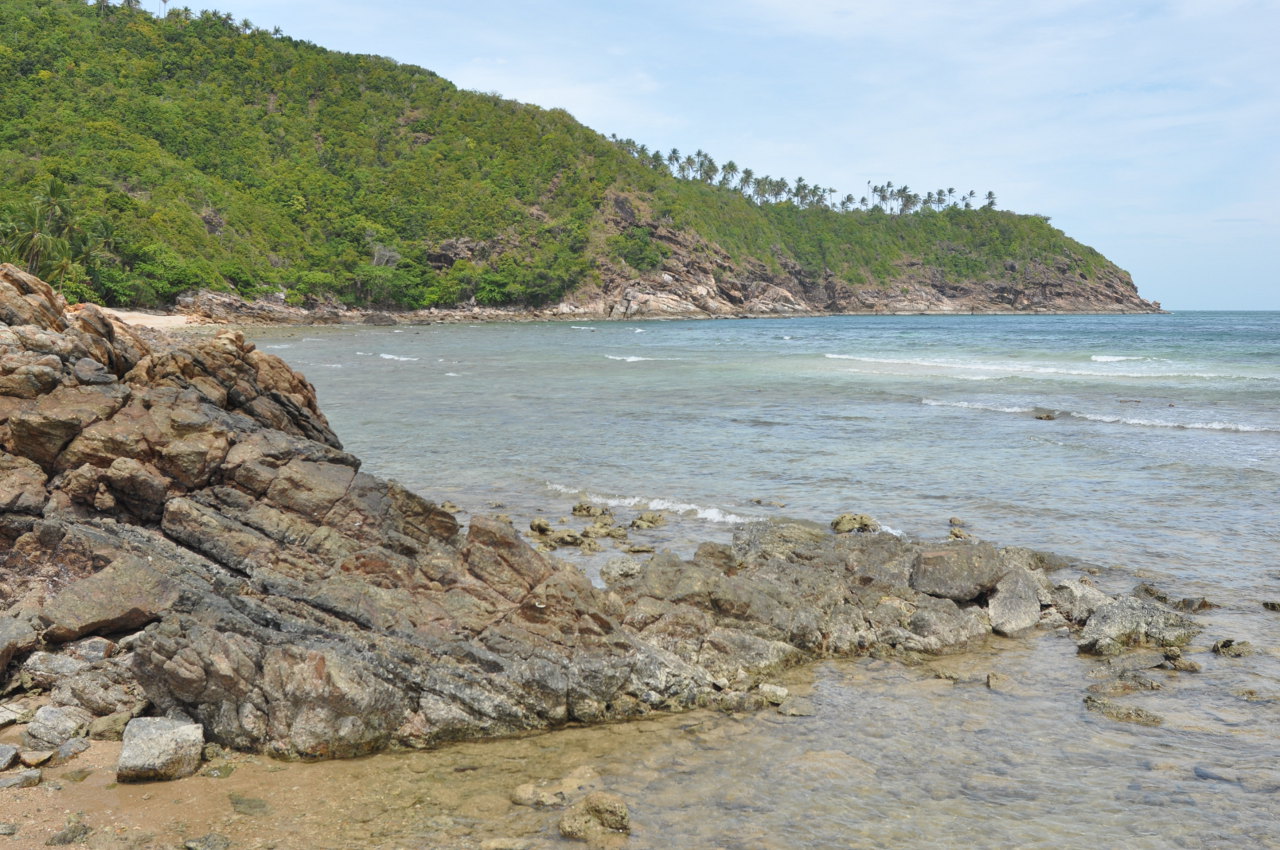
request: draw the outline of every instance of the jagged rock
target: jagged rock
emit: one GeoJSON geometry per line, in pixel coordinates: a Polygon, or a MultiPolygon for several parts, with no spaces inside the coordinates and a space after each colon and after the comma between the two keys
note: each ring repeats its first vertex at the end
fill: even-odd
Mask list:
{"type": "Polygon", "coordinates": [[[130,658],[117,658],[98,661],[58,681],[50,694],[54,704],[78,706],[99,717],[122,713],[137,716],[148,706],[149,701],[134,675],[130,658]]]}
{"type": "Polygon", "coordinates": [[[87,710],[73,706],[60,706],[46,705],[36,711],[34,717],[22,734],[23,746],[34,749],[55,749],[71,738],[77,737],[86,731],[93,717],[87,710]]]}
{"type": "Polygon", "coordinates": [[[910,586],[919,592],[963,602],[971,601],[992,590],[1010,569],[999,556],[995,547],[985,543],[956,542],[920,552],[911,571],[910,586]]]}
{"type": "Polygon", "coordinates": [[[1223,639],[1213,643],[1212,650],[1214,653],[1224,657],[1236,658],[1245,657],[1253,654],[1254,650],[1253,645],[1248,641],[1239,641],[1232,639],[1223,639]]]}
{"type": "Polygon", "coordinates": [[[1130,597],[1122,598],[1099,607],[1088,619],[1078,642],[1080,652],[1114,656],[1130,646],[1151,645],[1165,647],[1184,646],[1200,630],[1199,626],[1184,615],[1169,611],[1155,603],[1130,597]]]}
{"type": "Polygon", "coordinates": [[[1085,623],[1098,608],[1111,602],[1111,597],[1081,579],[1068,579],[1055,586],[1052,593],[1052,602],[1057,610],[1070,621],[1079,624],[1085,623]]]}
{"type": "Polygon", "coordinates": [[[63,742],[52,755],[49,764],[53,766],[64,764],[83,752],[89,749],[90,745],[88,739],[81,737],[73,737],[63,742]]]}
{"type": "Polygon", "coordinates": [[[65,827],[45,841],[45,845],[50,846],[62,846],[80,843],[84,842],[93,831],[92,827],[85,823],[81,814],[76,813],[69,816],[65,827]]]}
{"type": "Polygon", "coordinates": [[[6,669],[10,661],[17,656],[30,651],[38,645],[38,638],[34,629],[26,621],[8,617],[0,617],[0,675],[6,669]]]}
{"type": "Polygon", "coordinates": [[[5,744],[0,744],[0,771],[7,770],[17,762],[19,750],[13,746],[5,744]]]}
{"type": "Polygon", "coordinates": [[[124,733],[123,743],[117,767],[117,779],[122,782],[165,781],[186,777],[195,773],[199,766],[205,738],[201,725],[168,718],[136,718],[128,723],[124,733]]]}
{"type": "Polygon", "coordinates": [[[559,833],[567,838],[592,842],[610,834],[630,834],[629,811],[624,800],[616,795],[607,792],[597,791],[589,794],[583,799],[566,810],[559,822],[559,833]]]}
{"type": "Polygon", "coordinates": [[[45,640],[64,642],[95,632],[114,633],[135,629],[156,619],[177,600],[179,593],[178,585],[142,558],[125,556],[117,559],[100,571],[65,588],[44,605],[40,617],[46,625],[45,640]]]}
{"type": "MultiPolygon", "coordinates": [[[[746,688],[779,667],[823,656],[947,651],[991,631],[983,604],[1004,605],[1000,580],[1021,569],[1043,596],[1038,556],[981,543],[919,544],[885,533],[839,534],[813,523],[755,523],[736,530],[732,546],[702,546],[689,561],[662,552],[645,563],[605,570],[611,589],[597,589],[578,569],[535,552],[508,521],[477,515],[462,529],[452,513],[394,484],[364,473],[331,431],[305,378],[232,331],[207,338],[142,337],[90,307],[69,315],[49,288],[25,280],[0,286],[0,312],[34,324],[0,329],[1,378],[0,409],[0,599],[9,611],[39,618],[50,643],[146,627],[120,643],[125,655],[86,663],[69,655],[32,652],[19,671],[23,684],[54,690],[54,699],[106,715],[91,734],[106,735],[149,702],[152,713],[193,718],[219,745],[289,757],[349,757],[393,747],[412,747],[715,704],[760,705],[767,700],[746,688]]],[[[11,656],[35,649],[21,618],[0,618],[11,656]]],[[[790,309],[787,293],[739,289],[738,299],[790,309]]],[[[585,541],[626,532],[602,521],[585,541]]],[[[645,512],[636,527],[660,524],[661,513],[645,512]]]]}
{"type": "Polygon", "coordinates": [[[1034,627],[1039,621],[1041,613],[1040,597],[1038,584],[1031,574],[1022,569],[1014,569],[1000,579],[988,601],[988,613],[992,630],[1001,635],[1013,635],[1034,627]]]}

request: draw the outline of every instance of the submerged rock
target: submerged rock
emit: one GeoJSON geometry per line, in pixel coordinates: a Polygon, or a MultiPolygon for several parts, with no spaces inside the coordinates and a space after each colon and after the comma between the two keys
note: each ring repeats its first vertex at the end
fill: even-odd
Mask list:
{"type": "Polygon", "coordinates": [[[561,836],[572,839],[593,842],[611,834],[626,835],[631,831],[629,811],[625,802],[615,794],[600,791],[591,793],[565,811],[558,824],[561,836]]]}
{"type": "Polygon", "coordinates": [[[1151,645],[1163,647],[1178,647],[1186,645],[1199,631],[1200,627],[1185,615],[1172,612],[1153,602],[1132,597],[1124,597],[1100,606],[1089,618],[1077,643],[1081,652],[1103,655],[1115,655],[1132,646],[1151,645]]]}

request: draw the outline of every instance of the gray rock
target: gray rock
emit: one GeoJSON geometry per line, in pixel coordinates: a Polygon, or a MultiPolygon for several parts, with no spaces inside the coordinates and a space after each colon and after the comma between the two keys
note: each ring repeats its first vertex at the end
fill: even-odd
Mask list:
{"type": "Polygon", "coordinates": [[[37,710],[31,722],[23,732],[21,738],[24,746],[34,749],[56,749],[69,739],[80,736],[88,727],[93,718],[92,714],[79,707],[46,705],[37,710]]]}
{"type": "Polygon", "coordinates": [[[1038,583],[1027,570],[1019,568],[1013,570],[1000,579],[988,601],[988,613],[993,631],[1002,635],[1013,635],[1031,628],[1039,622],[1041,611],[1038,583]]]}
{"type": "Polygon", "coordinates": [[[217,833],[210,833],[198,838],[186,840],[183,845],[183,850],[229,850],[231,847],[231,840],[217,833]]]}
{"type": "Polygon", "coordinates": [[[115,382],[118,378],[102,364],[95,360],[86,357],[78,359],[73,368],[73,373],[76,379],[80,384],[91,385],[107,384],[115,382]]]}
{"type": "Polygon", "coordinates": [[[1124,597],[1098,608],[1086,623],[1078,643],[1079,651],[1101,655],[1117,655],[1127,647],[1144,645],[1167,646],[1184,646],[1201,630],[1196,623],[1184,615],[1172,612],[1155,603],[1130,597],[1124,597]]]}
{"type": "Polygon", "coordinates": [[[87,662],[69,655],[38,651],[31,654],[19,669],[32,687],[50,689],[62,679],[82,670],[88,666],[87,662]]]}
{"type": "Polygon", "coordinates": [[[61,745],[53,755],[49,763],[52,766],[64,764],[90,748],[89,740],[79,736],[68,740],[61,745]]]}
{"type": "Polygon", "coordinates": [[[19,750],[12,745],[0,744],[0,771],[7,770],[17,762],[19,750]]]}
{"type": "Polygon", "coordinates": [[[975,614],[972,610],[960,608],[954,601],[946,598],[924,597],[918,603],[918,608],[908,621],[907,628],[924,640],[909,642],[904,648],[918,651],[935,652],[947,647],[958,647],[970,640],[988,633],[988,628],[975,614]]]}
{"type": "Polygon", "coordinates": [[[960,602],[967,602],[991,591],[1009,570],[994,547],[986,543],[970,543],[961,541],[946,544],[919,552],[911,572],[910,587],[919,592],[960,602]]]}
{"type": "Polygon", "coordinates": [[[1052,593],[1052,603],[1067,620],[1077,624],[1083,624],[1100,607],[1112,601],[1108,595],[1080,579],[1068,579],[1056,585],[1052,593]]]}
{"type": "Polygon", "coordinates": [[[181,778],[194,774],[199,767],[204,740],[203,729],[200,725],[167,718],[137,718],[129,722],[124,732],[122,749],[117,767],[117,779],[122,782],[163,781],[181,778]]]}
{"type": "Polygon", "coordinates": [[[0,836],[13,836],[19,833],[19,828],[17,824],[4,822],[6,823],[0,823],[0,836]]]}
{"type": "Polygon", "coordinates": [[[11,788],[25,788],[38,786],[41,780],[42,774],[39,769],[32,769],[13,774],[4,776],[0,776],[0,789],[11,788]]]}

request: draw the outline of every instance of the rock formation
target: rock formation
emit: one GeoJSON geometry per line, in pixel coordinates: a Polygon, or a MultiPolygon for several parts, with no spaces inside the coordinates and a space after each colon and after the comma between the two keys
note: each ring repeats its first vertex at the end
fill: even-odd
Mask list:
{"type": "MultiPolygon", "coordinates": [[[[1043,620],[1081,622],[1117,603],[1081,584],[1054,586],[1046,571],[1062,563],[1039,553],[963,540],[924,545],[872,530],[840,534],[806,523],[750,526],[730,546],[704,544],[690,561],[666,553],[611,568],[612,586],[597,589],[577,569],[538,553],[504,520],[476,516],[465,529],[444,509],[394,483],[365,474],[331,431],[307,380],[233,331],[209,338],[145,337],[90,305],[71,310],[49,286],[9,265],[0,266],[0,627],[0,688],[52,688],[52,704],[72,710],[46,712],[44,729],[117,736],[131,717],[151,715],[202,725],[207,742],[286,757],[345,757],[376,751],[706,705],[749,708],[770,698],[754,688],[771,669],[822,656],[949,651],[993,632],[1014,634],[1043,620]]],[[[1089,635],[1089,647],[1110,653],[1126,643],[1185,641],[1191,627],[1183,615],[1155,616],[1146,603],[1124,609],[1089,635]]]]}

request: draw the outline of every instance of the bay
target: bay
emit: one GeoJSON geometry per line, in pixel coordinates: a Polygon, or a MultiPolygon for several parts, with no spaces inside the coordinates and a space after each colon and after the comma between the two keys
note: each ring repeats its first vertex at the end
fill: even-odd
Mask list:
{"type": "MultiPolygon", "coordinates": [[[[1280,599],[1280,313],[1182,313],[1162,316],[878,316],[622,323],[552,323],[262,330],[251,337],[309,376],[337,433],[373,474],[395,478],[431,499],[455,502],[462,512],[506,513],[522,528],[536,516],[571,524],[570,507],[583,499],[610,506],[622,520],[645,509],[665,512],[670,522],[660,530],[632,533],[632,540],[687,553],[702,539],[726,540],[743,521],[784,516],[824,522],[844,511],[867,513],[901,534],[943,538],[954,516],[979,537],[1071,555],[1096,565],[1096,582],[1115,593],[1147,580],[1174,596],[1205,596],[1219,606],[1204,616],[1207,642],[1226,637],[1254,642],[1260,652],[1233,662],[1202,652],[1203,675],[1180,677],[1142,704],[1169,718],[1159,730],[1130,728],[1087,714],[1081,706],[1083,665],[1065,636],[1041,637],[1019,651],[975,658],[947,681],[978,681],[984,670],[1000,668],[1036,682],[1035,693],[1008,702],[971,688],[958,698],[917,687],[888,688],[856,662],[822,665],[806,674],[819,711],[804,724],[759,719],[694,756],[680,781],[618,767],[626,748],[609,759],[613,786],[664,803],[644,814],[699,847],[736,825],[745,799],[756,845],[783,830],[782,847],[946,845],[939,818],[965,846],[1086,846],[1110,839],[1136,846],[1170,846],[1179,831],[1142,806],[1172,806],[1200,847],[1219,834],[1247,844],[1278,826],[1275,796],[1254,768],[1280,754],[1280,617],[1260,602],[1280,599]],[[875,782],[839,769],[786,795],[740,758],[750,751],[800,777],[805,763],[856,756],[872,766],[875,782]],[[860,720],[889,712],[914,722],[887,723],[870,743],[860,720]],[[910,806],[932,813],[883,833],[867,829],[866,820],[895,825],[910,806]],[[990,735],[973,734],[982,715],[1003,718],[990,735]],[[727,800],[718,779],[727,770],[742,787],[727,800]],[[1225,785],[1203,779],[1204,772],[1251,777],[1225,785]],[[997,828],[989,821],[994,805],[1010,814],[997,828]],[[840,810],[855,795],[857,816],[840,810]]],[[[564,548],[557,552],[594,576],[616,549],[586,557],[564,548]]]]}

